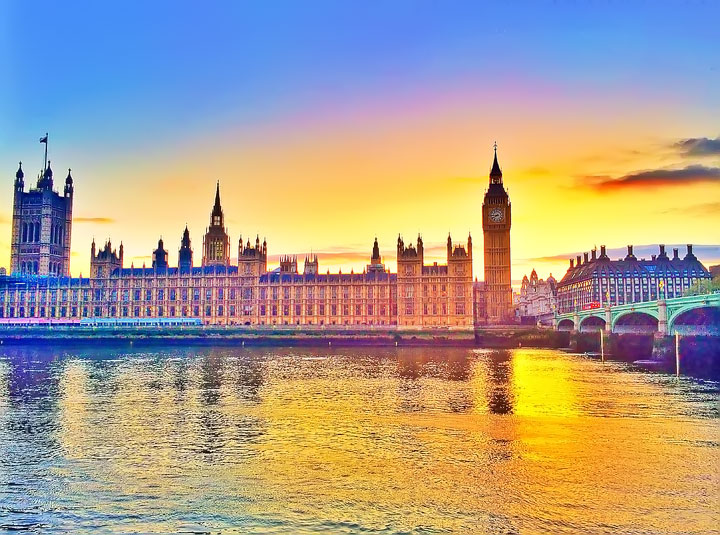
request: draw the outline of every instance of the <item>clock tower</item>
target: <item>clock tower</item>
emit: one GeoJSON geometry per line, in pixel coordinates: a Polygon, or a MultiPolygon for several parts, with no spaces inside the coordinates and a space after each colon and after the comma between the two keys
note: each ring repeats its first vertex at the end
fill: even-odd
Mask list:
{"type": "Polygon", "coordinates": [[[484,245],[484,272],[486,312],[486,318],[489,323],[501,323],[509,320],[512,315],[511,262],[510,248],[511,204],[507,193],[503,185],[502,174],[497,157],[497,144],[495,144],[493,165],[489,177],[489,186],[485,194],[482,209],[482,214],[484,245]]]}

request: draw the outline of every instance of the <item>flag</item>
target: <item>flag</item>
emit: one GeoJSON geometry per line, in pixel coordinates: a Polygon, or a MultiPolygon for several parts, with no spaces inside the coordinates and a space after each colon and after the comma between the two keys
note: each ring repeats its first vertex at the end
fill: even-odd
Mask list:
{"type": "Polygon", "coordinates": [[[46,136],[40,138],[40,143],[44,143],[47,144],[48,140],[48,134],[44,135],[46,136]]]}

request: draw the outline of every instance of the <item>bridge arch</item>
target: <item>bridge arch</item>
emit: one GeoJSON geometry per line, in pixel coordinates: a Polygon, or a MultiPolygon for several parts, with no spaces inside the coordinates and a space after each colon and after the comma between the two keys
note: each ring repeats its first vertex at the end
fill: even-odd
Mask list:
{"type": "Polygon", "coordinates": [[[612,333],[635,333],[640,334],[653,333],[658,331],[658,324],[659,320],[657,311],[650,309],[645,309],[641,310],[633,310],[623,311],[614,318],[612,324],[612,333]]]}
{"type": "Polygon", "coordinates": [[[573,320],[569,318],[563,318],[565,319],[561,319],[558,323],[557,329],[560,331],[571,331],[575,329],[575,325],[573,320]]]}
{"type": "Polygon", "coordinates": [[[668,329],[669,333],[679,332],[682,334],[707,334],[720,335],[720,306],[703,303],[697,303],[682,307],[668,315],[668,329]]]}
{"type": "Polygon", "coordinates": [[[605,329],[606,323],[605,319],[602,316],[596,315],[585,316],[580,322],[579,332],[594,332],[605,329]]]}

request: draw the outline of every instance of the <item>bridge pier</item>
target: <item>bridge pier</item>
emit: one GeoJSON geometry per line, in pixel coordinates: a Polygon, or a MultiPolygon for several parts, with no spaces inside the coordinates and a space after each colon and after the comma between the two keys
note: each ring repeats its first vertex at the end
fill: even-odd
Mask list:
{"type": "Polygon", "coordinates": [[[662,299],[657,301],[658,311],[658,334],[662,335],[666,335],[670,334],[668,331],[667,306],[666,300],[662,299]]]}
{"type": "Polygon", "coordinates": [[[609,305],[608,304],[605,308],[605,329],[604,327],[605,332],[609,334],[612,333],[612,314],[611,309],[609,305]]]}

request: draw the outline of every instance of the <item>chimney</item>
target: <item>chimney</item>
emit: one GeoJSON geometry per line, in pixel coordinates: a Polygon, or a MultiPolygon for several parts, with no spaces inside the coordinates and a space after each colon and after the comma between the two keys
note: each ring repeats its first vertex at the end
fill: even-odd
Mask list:
{"type": "Polygon", "coordinates": [[[679,250],[678,248],[674,248],[673,251],[673,260],[679,259],[679,250]]]}
{"type": "Polygon", "coordinates": [[[594,248],[591,252],[591,258],[593,261],[596,260],[596,256],[597,250],[595,249],[594,248]]]}
{"type": "Polygon", "coordinates": [[[576,262],[577,266],[580,266],[582,263],[582,257],[579,255],[577,255],[576,258],[576,262]]]}
{"type": "Polygon", "coordinates": [[[587,264],[589,260],[589,256],[587,252],[585,252],[584,255],[584,263],[587,264]]]}
{"type": "Polygon", "coordinates": [[[606,247],[605,245],[601,245],[601,257],[605,257],[606,255],[606,247]]]}
{"type": "Polygon", "coordinates": [[[660,250],[660,256],[664,256],[665,254],[665,245],[661,245],[659,246],[660,250]]]}
{"type": "Polygon", "coordinates": [[[688,244],[687,247],[687,254],[689,255],[693,253],[692,248],[693,247],[692,244],[688,244]]]}
{"type": "Polygon", "coordinates": [[[632,256],[633,254],[633,245],[629,245],[627,246],[628,256],[632,256]]]}
{"type": "Polygon", "coordinates": [[[570,265],[571,270],[573,267],[574,269],[574,259],[570,258],[572,259],[569,259],[570,265]]]}
{"type": "Polygon", "coordinates": [[[657,257],[655,256],[657,255],[651,255],[651,260],[654,261],[655,261],[657,257]]]}

